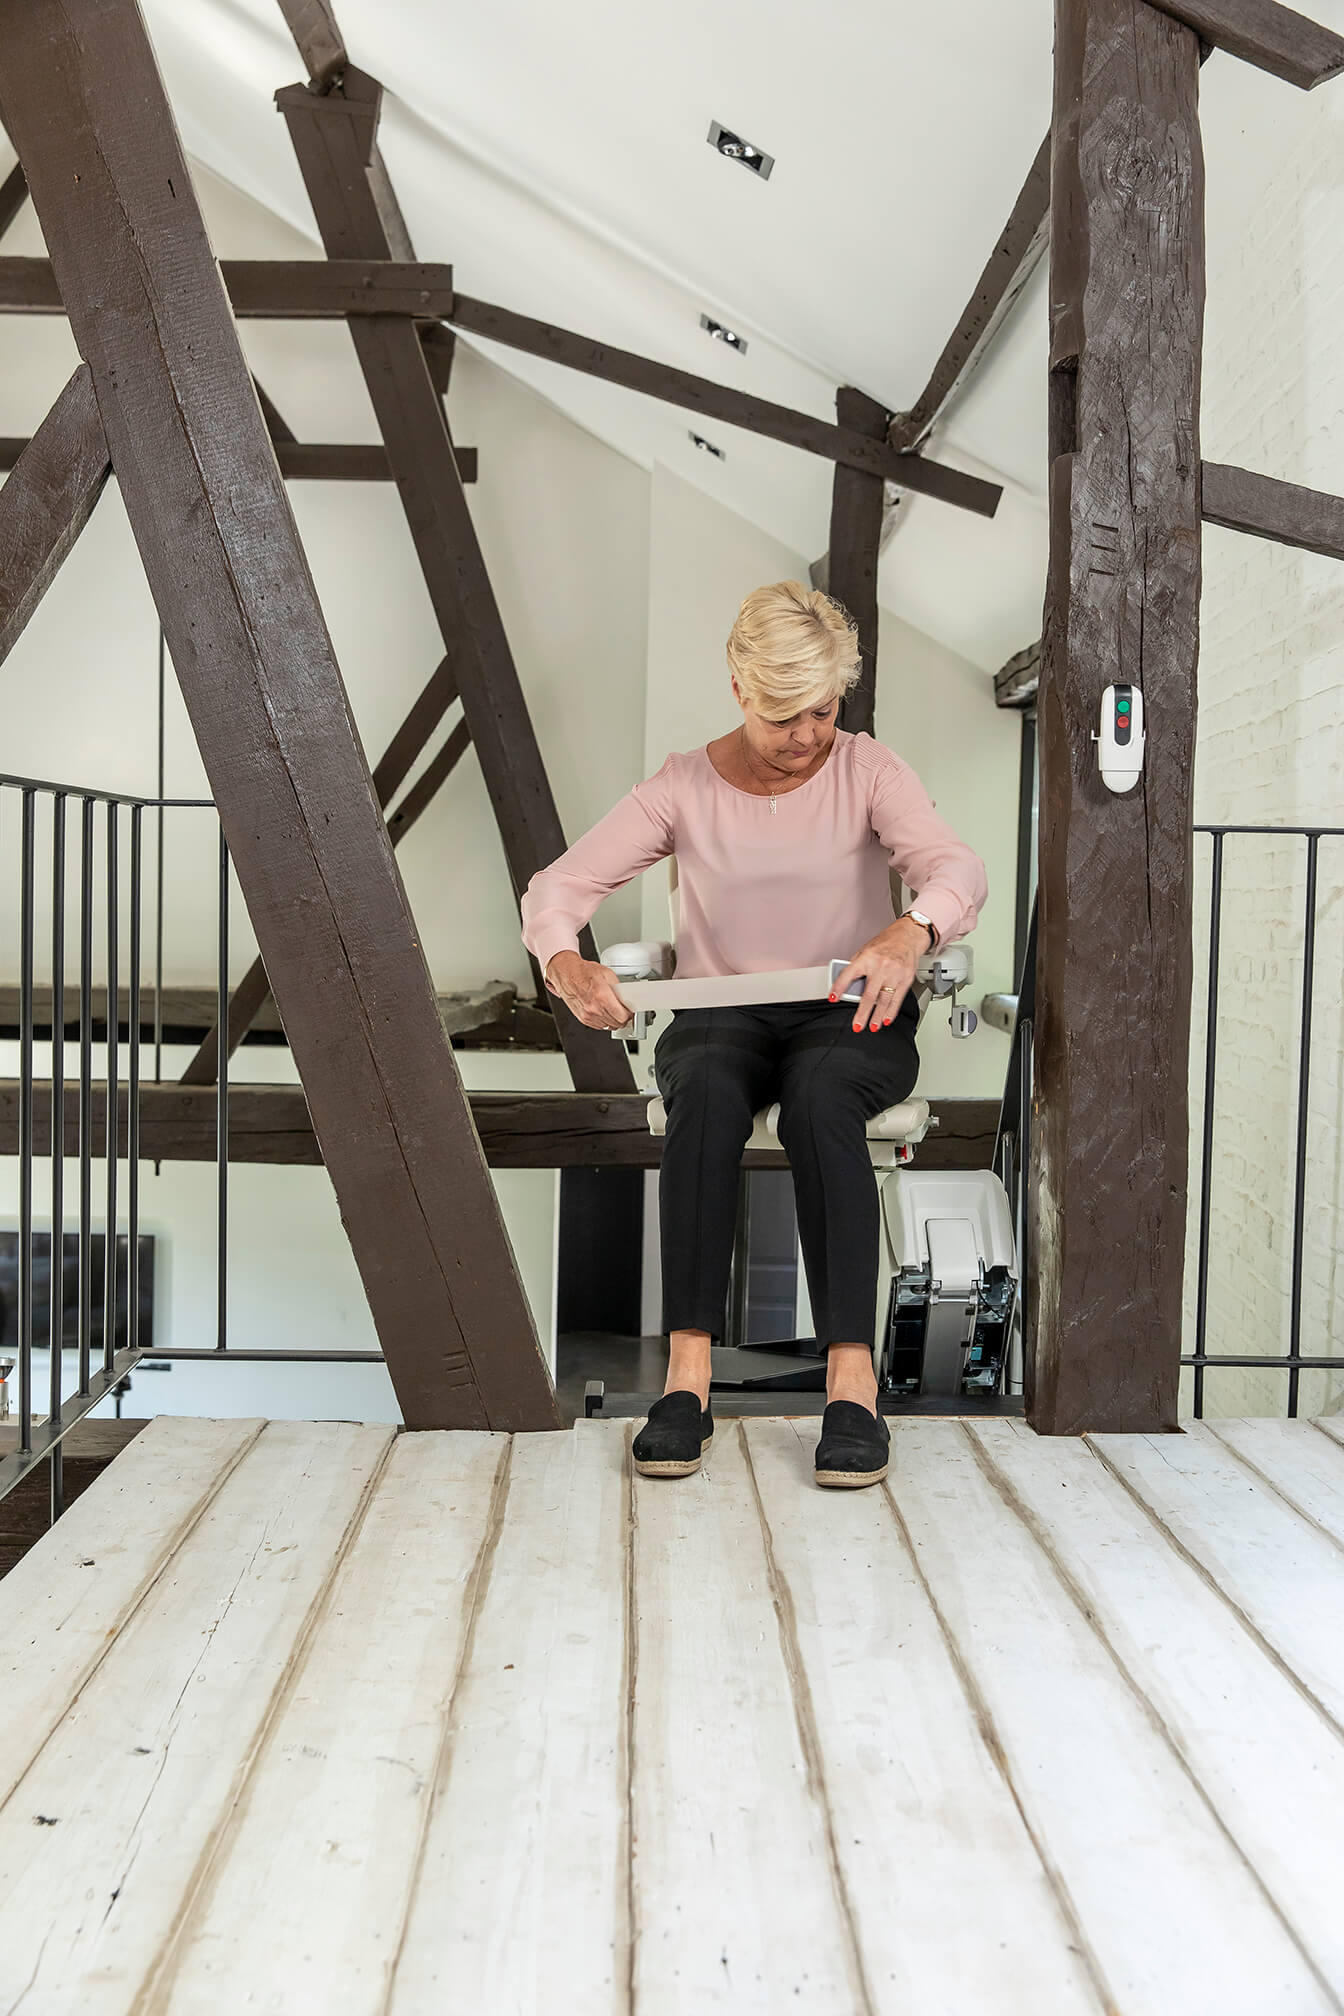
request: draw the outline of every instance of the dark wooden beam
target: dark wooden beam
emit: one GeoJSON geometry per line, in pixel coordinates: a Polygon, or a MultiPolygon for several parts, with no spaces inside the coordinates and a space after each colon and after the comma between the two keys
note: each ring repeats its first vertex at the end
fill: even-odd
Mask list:
{"type": "Polygon", "coordinates": [[[1307,91],[1344,71],[1344,37],[1274,0],[1152,0],[1165,14],[1191,27],[1204,41],[1307,91]]]}
{"type": "MultiPolygon", "coordinates": [[[[564,836],[507,639],[458,475],[442,404],[429,373],[417,328],[405,318],[352,316],[350,333],[387,449],[446,650],[450,655],[517,897],[535,872],[565,851],[564,836]]],[[[333,258],[385,259],[389,251],[386,177],[372,176],[382,87],[352,66],[337,89],[320,98],[298,85],[278,92],[324,245],[333,258]]],[[[626,1091],[634,1086],[628,1054],[603,1032],[587,1028],[557,1002],[555,1014],[576,1086],[584,1091],[626,1091]]],[[[586,929],[579,941],[586,958],[597,956],[591,932],[586,929]]]]}
{"type": "Polygon", "coordinates": [[[373,783],[381,807],[388,806],[450,707],[458,697],[458,687],[452,657],[445,655],[412,705],[373,771],[373,783]]]}
{"type": "Polygon", "coordinates": [[[994,677],[996,705],[1002,708],[1019,709],[1034,703],[1038,695],[1041,654],[1040,639],[1012,656],[994,677]]]}
{"type": "Polygon", "coordinates": [[[6,234],[16,219],[28,196],[27,181],[21,163],[16,163],[0,187],[0,239],[6,234]]]}
{"type": "Polygon", "coordinates": [[[0,115],[22,159],[76,342],[92,372],[109,448],[217,806],[407,1426],[556,1426],[554,1392],[462,1087],[312,582],[143,22],[133,0],[0,0],[0,115]]]}
{"type": "MultiPolygon", "coordinates": [[[[708,419],[716,419],[894,482],[907,489],[984,516],[994,516],[1003,487],[772,402],[498,306],[452,293],[451,268],[396,260],[390,250],[385,258],[288,261],[219,262],[237,316],[244,318],[382,320],[386,318],[444,318],[462,330],[668,402],[708,419]]],[[[0,258],[0,313],[63,313],[61,295],[46,260],[0,258]]],[[[341,102],[343,86],[321,98],[298,86],[309,105],[341,102]]],[[[442,374],[441,349],[431,344],[432,382],[442,374]]],[[[363,200],[371,201],[367,170],[363,200]]]]}
{"type": "MultiPolygon", "coordinates": [[[[393,476],[382,444],[305,443],[277,440],[274,444],[277,461],[282,475],[292,480],[391,481],[393,476]]],[[[478,479],[478,451],[473,447],[453,446],[461,482],[470,485],[478,479]]],[[[0,437],[0,471],[11,469],[28,446],[30,437],[0,437]]]]}
{"type": "Polygon", "coordinates": [[[1002,487],[916,455],[902,454],[859,433],[741,391],[491,304],[458,294],[448,318],[459,330],[536,355],[684,408],[704,418],[720,420],[897,483],[903,487],[985,516],[993,516],[1002,494],[1002,487]]]}
{"type": "MultiPolygon", "coordinates": [[[[483,1040],[492,1030],[513,1043],[518,991],[513,982],[493,981],[482,988],[441,993],[436,998],[442,1027],[455,1043],[464,1039],[483,1040]]],[[[197,1040],[212,1027],[217,1005],[215,988],[166,986],[163,991],[163,1039],[171,1044],[197,1040]]],[[[285,1039],[278,1011],[269,995],[254,1019],[249,1036],[274,1046],[283,1046],[285,1039]]],[[[0,984],[0,1038],[17,1040],[21,1024],[20,988],[0,984]]],[[[37,985],[33,991],[34,1032],[39,1041],[48,1040],[50,1032],[51,988],[37,985]]],[[[95,986],[91,991],[91,1017],[94,1043],[105,1040],[106,990],[95,986]]],[[[140,1025],[143,1036],[156,1025],[156,1002],[153,986],[142,987],[140,1025]]],[[[79,1009],[77,992],[67,992],[64,1025],[68,1040],[78,1035],[79,1009]]],[[[118,1025],[124,1039],[129,1035],[129,990],[118,989],[118,1025]]],[[[559,1046],[553,1035],[539,1047],[554,1049],[559,1046]]]]}
{"type": "MultiPolygon", "coordinates": [[[[384,811],[458,693],[451,660],[445,656],[413,704],[371,776],[378,805],[384,811]]],[[[231,1057],[253,1027],[271,993],[262,958],[255,959],[229,997],[227,1055],[231,1057]]],[[[217,1082],[219,1066],[219,1023],[212,1018],[206,1035],[180,1077],[183,1084],[212,1084],[217,1082]]]]}
{"type": "Polygon", "coordinates": [[[453,770],[471,741],[471,732],[467,721],[463,720],[455,725],[444,745],[388,819],[388,828],[393,847],[397,846],[422,815],[453,770]]]}
{"type": "Polygon", "coordinates": [[[888,439],[896,449],[910,449],[925,438],[934,422],[979,363],[1028,282],[1046,248],[1049,234],[1051,140],[1047,133],[1035,157],[1005,227],[954,330],[935,365],[928,384],[908,411],[892,416],[888,439]]]}
{"type": "MultiPolygon", "coordinates": [[[[877,577],[885,498],[885,479],[838,463],[834,472],[827,569],[827,592],[842,604],[858,626],[861,666],[859,681],[840,705],[839,726],[849,732],[874,733],[878,623],[877,577]]],[[[857,389],[845,387],[837,392],[837,418],[841,427],[883,442],[890,417],[886,408],[857,389]]]]}
{"type": "MultiPolygon", "coordinates": [[[[391,314],[431,319],[429,329],[451,312],[455,298],[450,265],[397,260],[224,260],[219,263],[235,314],[241,319],[338,320],[351,316],[391,314]]],[[[0,314],[63,315],[65,307],[49,259],[11,255],[0,259],[0,314]]],[[[444,345],[437,338],[431,346],[441,361],[444,345]]]]}
{"type": "Polygon", "coordinates": [[[342,319],[349,316],[392,315],[439,319],[450,314],[454,300],[451,265],[390,259],[386,261],[355,259],[276,261],[230,261],[220,262],[234,310],[240,318],[285,319],[342,319]]]}
{"type": "MultiPolygon", "coordinates": [[[[487,1164],[492,1168],[659,1167],[663,1142],[647,1130],[647,1099],[638,1094],[472,1092],[468,1098],[487,1164]]],[[[299,1087],[239,1082],[229,1088],[229,1160],[242,1163],[321,1165],[321,1156],[299,1087]]],[[[216,1105],[214,1091],[164,1083],[141,1085],[141,1152],[144,1160],[215,1161],[216,1105]]],[[[939,1123],[917,1150],[918,1167],[980,1170],[990,1166],[999,1111],[997,1100],[946,1099],[929,1102],[939,1123]]],[[[19,1084],[15,1079],[0,1081],[0,1155],[16,1155],[19,1143],[19,1084]]],[[[50,1153],[50,1084],[37,1083],[33,1098],[34,1149],[39,1154],[50,1153]]],[[[751,1150],[743,1156],[743,1168],[787,1168],[783,1150],[751,1150]]],[[[67,1152],[78,1153],[78,1119],[74,1101],[66,1101],[67,1152]]],[[[99,1139],[105,1134],[106,1090],[96,1085],[93,1094],[94,1123],[99,1139]]],[[[119,1135],[124,1152],[129,1091],[123,1084],[119,1096],[119,1135]]]]}
{"type": "Polygon", "coordinates": [[[1344,499],[1234,467],[1205,462],[1202,466],[1202,514],[1204,521],[1338,559],[1344,559],[1344,499]]]}
{"type": "Polygon", "coordinates": [[[1050,554],[1038,701],[1041,783],[1036,1031],[1036,1125],[1031,1188],[1034,1264],[1028,1292],[1027,1409],[1040,1432],[1156,1431],[1176,1427],[1187,1203],[1189,1006],[1192,974],[1192,779],[1200,574],[1199,403],[1204,291],[1203,168],[1198,119],[1199,38],[1143,0],[1057,0],[1051,245],[1050,554]],[[1102,687],[1129,680],[1144,691],[1148,745],[1141,788],[1115,795],[1101,783],[1093,738],[1102,687]]]}
{"type": "Polygon", "coordinates": [[[338,80],[348,64],[346,49],[328,0],[279,0],[281,11],[309,75],[311,89],[324,93],[338,80]]]}
{"type": "Polygon", "coordinates": [[[82,363],[71,377],[39,431],[26,446],[0,491],[0,662],[8,654],[89,519],[110,474],[110,459],[90,372],[82,363]]]}
{"type": "MultiPolygon", "coordinates": [[[[447,315],[454,302],[451,266],[399,260],[389,254],[388,260],[349,260],[221,261],[220,266],[235,314],[241,319],[338,320],[351,316],[388,314],[433,319],[447,315]]],[[[63,314],[64,304],[49,260],[32,257],[0,258],[0,313],[63,314]]]]}
{"type": "Polygon", "coordinates": [[[432,382],[437,393],[442,397],[447,394],[456,347],[456,332],[442,323],[432,322],[422,326],[420,333],[422,346],[432,382]]]}

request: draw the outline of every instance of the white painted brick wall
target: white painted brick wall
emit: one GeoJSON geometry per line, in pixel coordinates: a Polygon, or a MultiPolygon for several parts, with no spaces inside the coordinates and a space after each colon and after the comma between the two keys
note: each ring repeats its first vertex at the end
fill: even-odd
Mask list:
{"type": "MultiPolygon", "coordinates": [[[[1203,447],[1205,457],[1344,494],[1344,102],[1328,88],[1309,97],[1221,56],[1207,66],[1203,90],[1208,179],[1209,301],[1205,351],[1203,447]]],[[[1305,852],[1303,841],[1240,838],[1226,841],[1210,1224],[1207,1348],[1232,1353],[1281,1353],[1289,1337],[1305,852]]],[[[1206,527],[1195,805],[1196,822],[1344,825],[1344,564],[1206,527]]],[[[1344,947],[1344,841],[1321,843],[1303,1244],[1302,1349],[1344,1358],[1344,947]]],[[[1210,842],[1199,840],[1191,1090],[1192,1153],[1185,1348],[1193,1348],[1195,1316],[1210,842]]],[[[1282,1414],[1288,1378],[1280,1371],[1214,1370],[1205,1377],[1206,1414],[1282,1414]]],[[[1342,1371],[1302,1375],[1301,1412],[1337,1411],[1344,1403],[1342,1371]]],[[[1182,1411],[1191,1407],[1190,1374],[1185,1375],[1182,1411]]]]}

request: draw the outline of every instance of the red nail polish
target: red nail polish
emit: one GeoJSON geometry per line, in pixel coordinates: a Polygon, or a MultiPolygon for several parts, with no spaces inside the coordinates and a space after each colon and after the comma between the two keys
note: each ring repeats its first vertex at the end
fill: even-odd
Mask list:
{"type": "Polygon", "coordinates": [[[836,994],[833,991],[828,997],[830,1002],[834,1002],[837,998],[836,994]]]}
{"type": "Polygon", "coordinates": [[[852,1025],[854,1033],[861,1033],[862,1027],[862,1023],[856,1022],[852,1025]]]}

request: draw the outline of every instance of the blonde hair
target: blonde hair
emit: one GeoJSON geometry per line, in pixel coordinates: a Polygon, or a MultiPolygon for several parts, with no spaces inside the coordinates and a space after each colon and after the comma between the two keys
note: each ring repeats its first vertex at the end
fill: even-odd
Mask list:
{"type": "Polygon", "coordinates": [[[856,626],[842,606],[827,595],[793,580],[754,589],[742,603],[727,642],[727,659],[743,698],[762,716],[785,721],[810,706],[818,706],[843,697],[860,676],[860,649],[856,626]]]}

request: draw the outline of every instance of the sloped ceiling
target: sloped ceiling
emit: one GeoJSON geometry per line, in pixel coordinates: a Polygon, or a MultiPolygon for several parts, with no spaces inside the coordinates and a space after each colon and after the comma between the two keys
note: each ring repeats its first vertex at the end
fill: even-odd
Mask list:
{"type": "MultiPolygon", "coordinates": [[[[445,7],[440,0],[339,0],[339,18],[352,58],[387,85],[382,144],[419,256],[450,261],[464,290],[830,418],[836,384],[853,383],[895,409],[919,392],[1001,228],[1050,118],[1051,0],[965,0],[954,10],[911,0],[855,0],[828,12],[802,0],[684,0],[677,7],[590,0],[560,9],[538,0],[496,0],[488,7],[445,7]],[[709,121],[719,119],[776,157],[764,182],[707,145],[709,121]],[[741,330],[750,348],[740,357],[700,331],[702,311],[741,330]]],[[[881,563],[882,602],[990,671],[1037,632],[1044,573],[1044,283],[1040,274],[992,354],[935,437],[931,453],[1007,484],[994,522],[914,498],[881,563]]],[[[271,93],[301,69],[273,0],[149,0],[145,9],[188,152],[316,240],[304,191],[271,93]]],[[[831,469],[819,460],[727,427],[698,423],[726,453],[720,463],[692,445],[686,413],[485,343],[483,350],[615,449],[649,468],[658,459],[799,551],[818,555],[826,546],[831,469]]]]}

